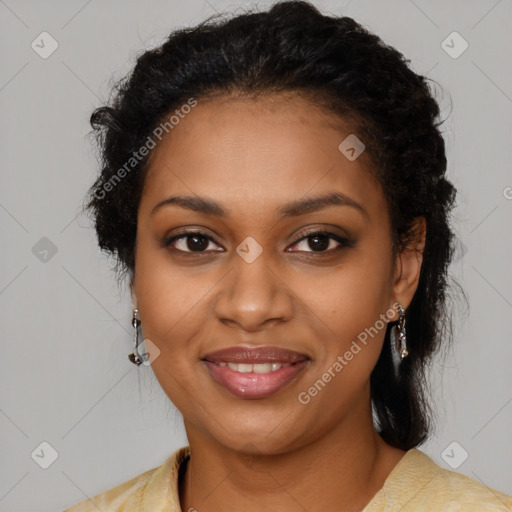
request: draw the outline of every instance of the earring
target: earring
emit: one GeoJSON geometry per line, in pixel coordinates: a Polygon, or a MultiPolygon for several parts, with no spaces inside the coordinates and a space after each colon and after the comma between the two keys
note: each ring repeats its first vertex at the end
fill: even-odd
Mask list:
{"type": "Polygon", "coordinates": [[[398,308],[399,316],[398,323],[396,327],[397,332],[397,336],[395,337],[396,343],[395,347],[399,355],[401,360],[408,356],[408,353],[406,339],[405,316],[405,310],[399,303],[398,308]]]}
{"type": "Polygon", "coordinates": [[[139,356],[137,348],[138,344],[138,328],[140,325],[140,321],[137,317],[138,309],[133,309],[132,325],[134,329],[134,347],[133,352],[128,355],[129,360],[134,364],[138,366],[144,362],[139,356]]]}

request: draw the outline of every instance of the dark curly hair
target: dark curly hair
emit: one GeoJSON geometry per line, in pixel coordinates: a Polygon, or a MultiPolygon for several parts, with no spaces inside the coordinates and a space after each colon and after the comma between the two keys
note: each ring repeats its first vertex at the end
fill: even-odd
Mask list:
{"type": "Polygon", "coordinates": [[[418,288],[406,313],[409,356],[402,362],[398,377],[393,370],[390,333],[394,323],[388,324],[384,347],[371,377],[371,397],[375,421],[383,440],[396,447],[409,450],[426,440],[432,424],[432,410],[425,392],[425,372],[433,354],[452,337],[451,319],[447,311],[448,268],[454,249],[449,219],[455,200],[456,188],[445,178],[446,162],[444,141],[438,128],[440,109],[427,84],[427,78],[412,71],[403,55],[349,17],[333,17],[322,14],[306,1],[278,2],[266,12],[250,12],[226,19],[215,16],[194,27],[173,31],[161,46],[141,53],[131,73],[116,84],[113,100],[94,111],[90,119],[99,149],[101,173],[89,191],[85,210],[93,215],[100,248],[114,256],[119,278],[129,272],[133,280],[138,206],[151,152],[142,158],[138,153],[161,123],[188,102],[217,96],[236,95],[251,97],[282,92],[296,93],[323,107],[324,111],[350,122],[351,130],[365,143],[374,175],[380,183],[388,202],[394,257],[414,238],[413,225],[416,218],[423,216],[427,223],[426,240],[418,288]]]}

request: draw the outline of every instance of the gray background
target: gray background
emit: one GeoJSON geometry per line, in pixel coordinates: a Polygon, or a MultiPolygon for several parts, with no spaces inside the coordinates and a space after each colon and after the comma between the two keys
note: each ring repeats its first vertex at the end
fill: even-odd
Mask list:
{"type": "MultiPolygon", "coordinates": [[[[87,137],[89,113],[107,99],[111,78],[119,78],[130,70],[138,53],[162,40],[172,28],[197,22],[216,11],[232,10],[235,4],[219,0],[169,1],[56,1],[0,0],[1,73],[0,78],[0,150],[1,160],[0,217],[2,240],[0,275],[1,352],[0,401],[0,511],[58,511],[161,464],[172,451],[186,443],[179,416],[146,366],[137,368],[126,359],[131,347],[131,301],[126,289],[117,290],[109,260],[97,250],[95,236],[87,219],[80,215],[81,200],[96,174],[96,161],[87,137]],[[53,54],[44,60],[30,45],[46,30],[60,45],[53,54]],[[46,470],[39,466],[52,454],[45,440],[59,455],[46,470]]],[[[459,205],[453,218],[461,250],[451,270],[470,296],[470,312],[464,316],[462,307],[455,310],[455,349],[434,363],[432,375],[439,423],[434,438],[421,448],[443,467],[450,468],[512,495],[512,375],[512,329],[511,224],[512,202],[511,148],[512,76],[510,65],[512,2],[506,0],[454,1],[373,0],[315,1],[321,9],[351,16],[405,54],[415,70],[436,80],[444,118],[453,109],[443,128],[448,152],[449,176],[459,189],[459,205]],[[441,43],[456,30],[470,45],[457,59],[447,53],[441,43]]],[[[461,41],[447,42],[458,51],[461,41]]]]}

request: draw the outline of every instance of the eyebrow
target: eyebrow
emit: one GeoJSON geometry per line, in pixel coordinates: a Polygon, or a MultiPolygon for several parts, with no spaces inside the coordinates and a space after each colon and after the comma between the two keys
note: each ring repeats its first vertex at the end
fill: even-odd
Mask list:
{"type": "MultiPolygon", "coordinates": [[[[296,217],[321,210],[330,206],[348,206],[354,208],[364,215],[368,215],[365,209],[357,201],[342,193],[338,192],[334,192],[325,195],[295,200],[278,208],[277,212],[283,217],[296,217]]],[[[163,200],[154,206],[150,213],[150,216],[154,215],[158,210],[165,206],[175,206],[190,210],[199,213],[224,218],[228,216],[227,211],[218,203],[210,199],[197,196],[172,196],[163,200]]]]}

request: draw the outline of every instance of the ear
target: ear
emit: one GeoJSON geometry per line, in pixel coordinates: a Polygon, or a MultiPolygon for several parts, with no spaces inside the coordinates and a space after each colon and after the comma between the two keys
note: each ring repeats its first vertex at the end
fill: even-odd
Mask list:
{"type": "Polygon", "coordinates": [[[395,273],[393,283],[393,294],[395,301],[399,302],[405,310],[409,307],[418,285],[423,258],[423,252],[425,247],[426,231],[426,221],[424,217],[417,217],[411,230],[411,236],[407,246],[397,256],[395,264],[395,273]]]}

